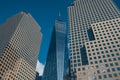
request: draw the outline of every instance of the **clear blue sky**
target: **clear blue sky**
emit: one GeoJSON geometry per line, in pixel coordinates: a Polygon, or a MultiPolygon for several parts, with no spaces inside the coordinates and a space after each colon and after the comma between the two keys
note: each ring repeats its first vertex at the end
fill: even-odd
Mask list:
{"type": "Polygon", "coordinates": [[[24,10],[29,12],[35,19],[41,27],[41,29],[43,36],[42,42],[40,50],[39,57],[38,56],[39,61],[43,63],[44,65],[45,63],[45,62],[48,50],[51,34],[52,29],[54,25],[54,23],[57,17],[58,17],[59,11],[61,12],[62,19],[67,22],[67,6],[68,6],[74,1],[72,0],[0,0],[0,24],[3,24],[7,18],[8,18],[24,10]]]}
{"type": "MultiPolygon", "coordinates": [[[[54,25],[54,22],[55,20],[58,16],[59,11],[61,12],[62,18],[63,20],[67,22],[67,7],[75,0],[0,0],[0,24],[4,23],[6,19],[15,14],[24,10],[30,12],[31,14],[35,19],[41,27],[42,28],[41,30],[43,34],[43,37],[40,51],[39,58],[38,56],[39,61],[43,63],[44,65],[45,63],[45,62],[48,50],[51,34],[52,29],[54,25]]],[[[119,7],[120,7],[120,0],[114,0],[119,7]]]]}

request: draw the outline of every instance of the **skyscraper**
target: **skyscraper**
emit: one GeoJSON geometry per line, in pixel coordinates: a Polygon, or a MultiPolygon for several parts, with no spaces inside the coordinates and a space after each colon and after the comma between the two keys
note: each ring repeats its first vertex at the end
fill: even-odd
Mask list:
{"type": "Polygon", "coordinates": [[[59,15],[59,17],[55,22],[55,26],[53,28],[51,40],[48,52],[46,63],[44,71],[42,80],[63,80],[64,66],[64,62],[65,46],[65,42],[66,30],[66,26],[65,22],[62,21],[60,17],[59,15]]]}
{"type": "Polygon", "coordinates": [[[35,72],[37,60],[42,36],[40,32],[40,27],[33,18],[28,12],[21,12],[7,20],[4,24],[0,26],[0,80],[34,80],[36,75],[36,70],[35,72]]]}
{"type": "Polygon", "coordinates": [[[114,57],[114,55],[119,55],[120,51],[118,50],[120,45],[114,41],[119,41],[116,35],[120,34],[119,31],[115,30],[118,28],[119,30],[119,24],[118,26],[119,21],[120,15],[119,9],[117,8],[112,0],[76,0],[72,5],[68,7],[69,21],[69,43],[70,55],[71,73],[75,73],[76,77],[77,80],[101,80],[105,79],[108,80],[119,79],[120,74],[119,67],[116,67],[116,65],[120,66],[120,62],[117,58],[116,62],[114,59],[119,57],[114,57]],[[113,50],[114,49],[116,49],[117,52],[109,52],[113,50]],[[110,34],[112,37],[112,35],[116,37],[113,37],[109,38],[110,34]],[[108,27],[110,27],[111,28],[109,29],[114,31],[109,31],[108,27]],[[95,28],[94,30],[95,27],[98,31],[95,32],[95,28]],[[111,49],[108,49],[108,47],[112,47],[111,49]],[[110,55],[106,56],[108,52],[109,54],[110,55]],[[102,68],[103,70],[104,71],[100,72],[102,68]],[[110,38],[114,38],[117,40],[112,39],[110,38]],[[113,49],[113,44],[115,44],[114,47],[113,49]],[[88,45],[86,45],[90,43],[92,44],[88,45]],[[114,43],[112,44],[110,42],[114,43]],[[112,33],[115,32],[117,33],[112,33]],[[105,52],[103,51],[106,50],[105,52]],[[114,53],[116,54],[111,54],[114,53]],[[112,59],[107,59],[110,58],[112,59]],[[87,72],[90,71],[92,72],[87,72]]]}
{"type": "MultiPolygon", "coordinates": [[[[64,60],[64,80],[68,80],[69,72],[69,54],[68,51],[69,53],[68,48],[68,38],[66,37],[68,37],[66,33],[65,45],[65,49],[64,60]]],[[[67,34],[67,31],[66,32],[67,34]]]]}

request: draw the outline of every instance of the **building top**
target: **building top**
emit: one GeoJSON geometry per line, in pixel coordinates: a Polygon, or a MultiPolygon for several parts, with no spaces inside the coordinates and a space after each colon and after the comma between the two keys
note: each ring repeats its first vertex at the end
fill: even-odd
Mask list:
{"type": "Polygon", "coordinates": [[[57,19],[58,21],[62,21],[61,15],[60,11],[57,19]]]}

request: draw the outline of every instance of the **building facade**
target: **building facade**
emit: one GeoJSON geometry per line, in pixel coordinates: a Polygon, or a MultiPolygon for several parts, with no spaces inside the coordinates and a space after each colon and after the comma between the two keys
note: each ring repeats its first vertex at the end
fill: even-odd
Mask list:
{"type": "MultiPolygon", "coordinates": [[[[109,45],[113,51],[115,48],[118,52],[116,52],[118,56],[120,52],[118,49],[120,48],[116,45],[119,44],[115,42],[115,41],[119,42],[119,40],[116,36],[117,34],[119,37],[119,31],[116,31],[116,28],[119,28],[118,22],[119,24],[120,13],[118,8],[117,8],[112,0],[76,0],[72,5],[68,7],[69,23],[69,41],[70,59],[70,65],[71,63],[70,70],[71,68],[71,73],[75,73],[73,74],[76,75],[76,80],[115,80],[119,80],[120,73],[119,68],[120,67],[116,67],[115,63],[116,64],[119,66],[120,61],[118,60],[115,61],[113,60],[115,57],[114,51],[113,52],[109,52],[112,50],[108,49],[109,45]],[[94,28],[93,30],[93,25],[96,24],[95,27],[99,30],[96,33],[94,28]],[[112,39],[108,37],[111,35],[111,36],[114,35],[116,40],[114,40],[114,36],[112,39]],[[102,54],[101,52],[104,51],[104,47],[108,50],[102,54]],[[112,71],[112,69],[113,67],[117,72],[112,71]],[[107,27],[110,27],[110,30],[113,30],[111,31],[109,31],[107,27]],[[94,44],[87,45],[88,43],[92,43],[93,42],[94,44]],[[102,71],[101,70],[102,67],[103,71],[102,73],[98,71],[102,71]],[[94,70],[96,70],[92,72],[88,72],[86,71],[91,71],[94,70]],[[108,66],[109,66],[109,70],[112,72],[107,71],[108,70],[108,66]],[[110,55],[106,56],[107,52],[110,55]],[[109,62],[108,58],[112,58],[111,59],[109,62]],[[113,49],[113,44],[114,44],[115,47],[113,49]],[[116,33],[111,32],[113,31],[116,32],[116,33]],[[101,57],[104,55],[106,57],[101,57]],[[112,23],[115,21],[115,24],[112,23]],[[99,52],[94,52],[94,51],[98,51],[99,52]],[[97,26],[101,26],[99,27],[97,28],[97,26]],[[101,23],[102,25],[98,24],[101,23]],[[110,42],[114,43],[112,44],[110,42]],[[97,47],[97,50],[94,50],[96,49],[97,47]],[[90,48],[89,50],[87,49],[90,48]],[[114,56],[110,56],[113,55],[114,55],[114,56]],[[103,60],[106,59],[105,61],[103,60]],[[110,64],[113,63],[115,64],[110,64]],[[104,22],[104,26],[103,24],[104,22]],[[105,31],[106,29],[106,33],[105,31]],[[94,49],[93,48],[94,45],[94,49]],[[92,48],[92,52],[91,50],[92,48]],[[109,65],[107,66],[105,65],[109,65]],[[97,38],[98,37],[100,38],[97,38]],[[102,41],[104,42],[101,42],[102,41]],[[107,43],[104,43],[105,42],[107,43]],[[98,46],[99,45],[101,46],[98,46]],[[111,65],[113,66],[110,66],[111,65]]],[[[117,55],[116,58],[118,58],[117,55]]]]}
{"type": "MultiPolygon", "coordinates": [[[[65,49],[64,60],[64,77],[63,75],[64,79],[64,80],[68,80],[69,76],[69,55],[68,51],[69,53],[68,48],[68,38],[66,37],[68,37],[66,33],[65,45],[65,49]]],[[[67,31],[66,32],[67,34],[67,31]]]]}
{"type": "Polygon", "coordinates": [[[34,80],[36,75],[36,70],[35,72],[37,60],[42,36],[40,32],[40,27],[33,18],[28,12],[21,12],[14,16],[13,16],[4,23],[6,24],[1,25],[0,28],[0,80],[34,80]]]}
{"type": "Polygon", "coordinates": [[[55,27],[53,29],[51,40],[48,52],[46,63],[44,71],[42,80],[63,80],[64,68],[64,62],[65,48],[65,44],[66,30],[66,26],[65,22],[63,22],[60,18],[56,20],[55,23],[55,27]]]}

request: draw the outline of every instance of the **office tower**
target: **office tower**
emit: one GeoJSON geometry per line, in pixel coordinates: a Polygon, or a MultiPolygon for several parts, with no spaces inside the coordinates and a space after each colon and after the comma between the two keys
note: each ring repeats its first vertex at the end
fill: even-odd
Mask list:
{"type": "Polygon", "coordinates": [[[37,59],[39,51],[41,40],[42,36],[40,32],[40,27],[33,18],[28,12],[21,12],[7,20],[4,24],[0,26],[0,80],[34,80],[36,75],[36,70],[35,72],[36,67],[37,59]]]}
{"type": "Polygon", "coordinates": [[[65,46],[65,41],[66,31],[66,27],[65,22],[62,21],[60,17],[59,15],[59,17],[55,22],[55,26],[53,28],[51,40],[48,52],[46,63],[43,75],[42,80],[63,80],[64,66],[64,62],[65,46]]]}
{"type": "Polygon", "coordinates": [[[41,75],[40,77],[38,72],[36,72],[36,76],[35,80],[42,80],[42,76],[41,75]]]}
{"type": "MultiPolygon", "coordinates": [[[[106,44],[109,43],[112,41],[114,43],[114,38],[112,38],[112,40],[109,37],[108,39],[108,35],[110,35],[112,31],[104,27],[107,27],[105,21],[108,22],[109,25],[107,26],[114,30],[113,31],[115,33],[112,33],[111,38],[113,34],[115,36],[119,34],[120,33],[115,31],[113,27],[118,28],[116,27],[117,23],[119,23],[119,19],[117,22],[116,20],[116,25],[114,23],[113,25],[113,23],[115,19],[120,17],[120,13],[118,8],[117,8],[112,0],[76,0],[72,5],[68,7],[69,21],[69,40],[70,58],[71,70],[71,74],[76,75],[76,79],[79,80],[104,80],[102,79],[108,80],[119,79],[120,73],[119,69],[115,64],[120,65],[120,63],[118,59],[115,63],[114,59],[115,57],[111,56],[114,54],[111,53],[115,53],[114,56],[116,53],[114,52],[109,52],[112,50],[117,49],[117,54],[118,55],[119,55],[120,51],[118,49],[119,47],[117,46],[113,48],[109,49],[107,48],[114,46],[111,44],[106,44]],[[94,28],[92,27],[94,23],[96,24],[95,26],[97,27],[97,24],[100,23],[100,22],[105,24],[105,26],[103,25],[100,26],[97,32],[96,33],[94,28]],[[107,69],[107,64],[109,67],[109,71],[108,71],[104,73],[104,69],[102,74],[100,71],[100,68],[104,68],[107,69]],[[107,32],[101,34],[100,30],[101,31],[104,31],[99,29],[103,29],[107,31],[107,32]],[[112,71],[113,66],[117,68],[114,68],[117,72],[112,71]],[[106,48],[108,52],[101,52],[104,51],[104,47],[106,48]],[[91,42],[95,42],[94,44],[88,45],[86,44],[89,43],[93,43],[91,42]],[[97,70],[94,72],[88,72],[86,71],[91,71],[93,70],[97,70]],[[106,53],[109,53],[109,56],[105,56],[108,54],[106,53]],[[106,63],[104,60],[105,58],[107,61],[106,63]],[[101,45],[99,46],[95,46],[95,44],[97,45],[101,45]],[[109,22],[110,19],[112,23],[109,22]],[[104,40],[106,42],[104,45],[104,40]],[[87,49],[90,47],[90,50],[87,49]],[[99,52],[94,52],[94,51],[98,51],[99,52]],[[111,60],[107,59],[110,58],[111,58],[111,60]],[[108,26],[111,24],[112,26],[108,26]],[[98,40],[99,42],[99,43],[97,42],[98,40]],[[97,48],[96,50],[94,49],[97,48]],[[104,55],[105,57],[102,56],[104,55]],[[101,42],[102,40],[103,42],[101,42]],[[112,62],[113,64],[111,64],[112,62]],[[100,38],[97,38],[98,37],[100,38]],[[104,37],[106,38],[103,38],[104,37]],[[93,51],[90,51],[91,50],[93,51]]],[[[116,43],[114,44],[116,45],[118,44],[116,43]]],[[[117,41],[119,39],[116,39],[116,40],[117,41]]],[[[117,59],[117,55],[116,57],[116,59],[117,59]]],[[[118,37],[114,37],[116,38],[118,37]]]]}
{"type": "MultiPolygon", "coordinates": [[[[68,38],[66,37],[68,37],[66,33],[65,45],[65,49],[64,60],[64,80],[68,80],[69,76],[69,54],[68,51],[69,53],[68,48],[68,38]]],[[[67,31],[66,32],[67,34],[67,31]]]]}

